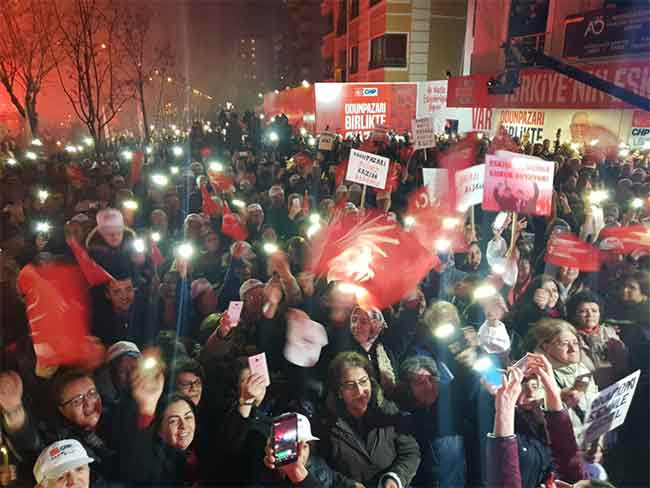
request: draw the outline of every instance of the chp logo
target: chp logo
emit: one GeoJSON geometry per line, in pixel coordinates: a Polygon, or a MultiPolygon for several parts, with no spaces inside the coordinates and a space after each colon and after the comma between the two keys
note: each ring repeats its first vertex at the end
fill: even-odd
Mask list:
{"type": "Polygon", "coordinates": [[[363,88],[358,88],[354,90],[354,94],[355,96],[364,97],[373,97],[378,96],[378,88],[374,87],[367,87],[363,88]]]}

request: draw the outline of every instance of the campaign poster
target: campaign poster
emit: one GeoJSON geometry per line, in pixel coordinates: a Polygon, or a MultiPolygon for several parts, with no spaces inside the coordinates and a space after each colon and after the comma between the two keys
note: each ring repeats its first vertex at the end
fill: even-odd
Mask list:
{"type": "Polygon", "coordinates": [[[550,215],[553,189],[554,163],[537,158],[504,151],[500,151],[494,155],[486,155],[485,162],[485,179],[482,205],[484,210],[495,211],[510,211],[522,214],[546,216],[550,215]]]}
{"type": "Polygon", "coordinates": [[[372,83],[315,83],[316,124],[318,132],[334,132],[346,137],[360,134],[365,138],[370,137],[376,126],[385,126],[400,133],[411,129],[411,120],[415,117],[417,102],[417,83],[372,83]]]}
{"type": "Polygon", "coordinates": [[[390,160],[384,157],[358,150],[352,149],[350,154],[347,171],[345,179],[353,182],[383,190],[385,188],[390,160]]]}
{"type": "Polygon", "coordinates": [[[429,117],[414,119],[412,122],[412,134],[414,145],[414,150],[424,149],[436,146],[436,140],[433,119],[429,117]]]}
{"type": "Polygon", "coordinates": [[[583,426],[583,437],[585,445],[597,439],[603,434],[616,428],[623,424],[632,401],[638,382],[640,375],[640,370],[638,370],[599,392],[597,396],[592,400],[585,415],[585,420],[583,426]]]}
{"type": "Polygon", "coordinates": [[[447,90],[448,84],[447,80],[435,80],[418,82],[417,108],[416,115],[417,119],[428,118],[432,118],[435,133],[439,134],[457,132],[461,133],[475,130],[472,126],[472,108],[451,108],[447,106],[447,90]]]}
{"type": "Polygon", "coordinates": [[[465,211],[474,205],[482,204],[483,198],[483,194],[485,175],[485,164],[472,166],[463,170],[456,172],[455,179],[457,206],[458,210],[465,211]]]}
{"type": "Polygon", "coordinates": [[[448,194],[448,173],[447,169],[431,168],[422,168],[424,186],[426,186],[429,197],[429,201],[435,200],[439,201],[445,198],[448,194]]]}
{"type": "Polygon", "coordinates": [[[329,133],[322,133],[319,137],[318,146],[318,150],[329,151],[333,149],[334,142],[336,135],[329,133]]]}

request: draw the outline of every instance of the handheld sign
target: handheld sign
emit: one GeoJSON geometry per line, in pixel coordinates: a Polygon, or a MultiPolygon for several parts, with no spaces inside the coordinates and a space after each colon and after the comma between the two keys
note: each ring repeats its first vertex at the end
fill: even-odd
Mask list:
{"type": "Polygon", "coordinates": [[[485,179],[482,205],[484,210],[495,211],[510,211],[524,214],[546,216],[550,215],[553,189],[554,163],[530,156],[500,151],[496,155],[485,155],[485,179]]]}
{"type": "Polygon", "coordinates": [[[414,142],[414,150],[424,149],[426,148],[435,147],[436,143],[433,119],[429,117],[421,118],[412,120],[412,131],[414,142]]]}
{"type": "Polygon", "coordinates": [[[603,434],[612,430],[623,424],[632,401],[638,382],[640,374],[640,370],[638,370],[599,392],[597,396],[591,402],[587,410],[583,427],[584,443],[587,444],[595,440],[603,434]]]}
{"type": "Polygon", "coordinates": [[[422,168],[424,186],[427,188],[428,195],[430,200],[441,200],[448,195],[448,169],[430,168],[422,168]]]}
{"type": "Polygon", "coordinates": [[[481,204],[483,200],[483,192],[485,176],[485,164],[472,166],[464,170],[456,172],[455,176],[455,180],[457,203],[457,209],[463,211],[474,205],[481,204]]]}
{"type": "Polygon", "coordinates": [[[385,188],[388,172],[390,162],[389,158],[384,157],[354,149],[352,149],[350,154],[347,171],[345,179],[359,184],[366,185],[383,190],[385,188]]]}
{"type": "Polygon", "coordinates": [[[333,133],[321,133],[319,137],[318,149],[320,150],[329,151],[333,149],[334,141],[336,137],[333,133]]]}

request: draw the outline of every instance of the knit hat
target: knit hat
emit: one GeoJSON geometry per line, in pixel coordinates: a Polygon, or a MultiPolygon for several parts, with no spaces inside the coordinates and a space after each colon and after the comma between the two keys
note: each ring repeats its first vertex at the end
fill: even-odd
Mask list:
{"type": "Polygon", "coordinates": [[[241,286],[239,291],[240,299],[243,300],[246,293],[255,288],[259,287],[263,287],[265,285],[260,280],[254,279],[247,279],[241,286]]]}
{"type": "Polygon", "coordinates": [[[128,355],[132,357],[140,357],[140,351],[137,345],[132,342],[126,341],[118,341],[109,347],[107,351],[106,350],[105,362],[108,363],[123,356],[124,355],[128,355]]]}
{"type": "Polygon", "coordinates": [[[99,211],[96,216],[97,224],[99,230],[111,228],[121,229],[125,228],[124,220],[122,214],[118,210],[111,208],[107,208],[99,211]]]}

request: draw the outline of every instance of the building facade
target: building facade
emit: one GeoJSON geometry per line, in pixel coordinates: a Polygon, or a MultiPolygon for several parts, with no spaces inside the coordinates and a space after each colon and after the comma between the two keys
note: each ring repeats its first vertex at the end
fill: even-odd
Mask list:
{"type": "Polygon", "coordinates": [[[325,25],[325,33],[322,39],[321,54],[324,70],[322,78],[326,81],[340,81],[357,82],[374,81],[399,82],[444,79],[448,73],[457,74],[461,73],[467,4],[467,0],[324,0],[321,4],[321,12],[325,25]]]}

